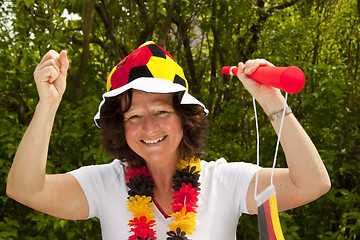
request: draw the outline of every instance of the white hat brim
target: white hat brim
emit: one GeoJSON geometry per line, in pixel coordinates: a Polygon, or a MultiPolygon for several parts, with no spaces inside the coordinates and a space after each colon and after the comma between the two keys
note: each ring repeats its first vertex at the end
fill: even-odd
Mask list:
{"type": "Polygon", "coordinates": [[[163,79],[159,78],[147,77],[142,77],[134,80],[121,87],[107,92],[102,95],[102,100],[99,106],[97,114],[94,117],[94,121],[99,128],[98,121],[100,118],[100,113],[101,109],[107,98],[116,96],[130,89],[134,89],[143,91],[149,93],[179,93],[180,104],[195,104],[199,105],[203,107],[206,114],[209,112],[206,108],[204,104],[188,93],[185,87],[180,84],[174,83],[168,80],[163,79]]]}

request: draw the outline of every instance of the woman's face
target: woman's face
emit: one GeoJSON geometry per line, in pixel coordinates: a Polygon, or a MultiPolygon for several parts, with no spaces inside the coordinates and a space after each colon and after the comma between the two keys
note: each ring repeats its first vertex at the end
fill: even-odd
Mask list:
{"type": "Polygon", "coordinates": [[[173,94],[159,94],[147,93],[137,90],[133,90],[131,106],[129,110],[124,113],[125,121],[124,125],[126,141],[130,148],[145,160],[147,164],[155,164],[160,166],[163,164],[167,164],[168,161],[177,161],[179,157],[178,147],[183,137],[183,131],[181,121],[179,117],[176,113],[173,106],[173,94]]]}

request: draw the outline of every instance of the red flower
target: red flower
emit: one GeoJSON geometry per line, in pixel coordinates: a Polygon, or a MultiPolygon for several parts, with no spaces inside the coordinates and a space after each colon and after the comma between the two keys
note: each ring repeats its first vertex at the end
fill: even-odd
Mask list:
{"type": "MultiPolygon", "coordinates": [[[[132,166],[127,166],[126,169],[126,174],[125,178],[127,183],[129,183],[129,179],[134,177],[136,174],[139,178],[143,173],[145,176],[146,177],[151,176],[150,172],[149,172],[145,166],[143,166],[139,168],[131,167],[132,166]]],[[[151,179],[152,181],[152,178],[151,179]]]]}
{"type": "Polygon", "coordinates": [[[196,209],[197,205],[196,204],[198,200],[198,197],[199,193],[197,188],[192,188],[192,184],[190,183],[187,185],[183,182],[179,191],[174,191],[174,201],[172,205],[174,213],[175,212],[179,211],[184,207],[186,207],[186,212],[192,212],[196,213],[196,209]]]}
{"type": "Polygon", "coordinates": [[[157,239],[155,236],[156,232],[151,228],[155,225],[155,220],[150,220],[149,222],[145,216],[141,216],[140,218],[135,218],[129,221],[129,224],[127,224],[131,227],[131,231],[135,234],[131,236],[130,235],[129,240],[137,240],[139,236],[142,239],[157,239]]]}

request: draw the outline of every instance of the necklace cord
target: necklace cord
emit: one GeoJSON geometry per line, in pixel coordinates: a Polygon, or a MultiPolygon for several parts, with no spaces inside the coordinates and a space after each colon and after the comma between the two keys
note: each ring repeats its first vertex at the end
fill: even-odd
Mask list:
{"type": "MultiPolygon", "coordinates": [[[[256,131],[257,137],[256,135],[256,139],[257,145],[256,143],[257,155],[257,167],[255,184],[254,199],[258,198],[257,197],[258,185],[258,174],[260,166],[260,147],[259,130],[257,113],[256,106],[256,101],[254,97],[253,98],[253,104],[255,117],[256,131]]],[[[287,102],[288,94],[286,91],[285,95],[284,106],[281,120],[280,127],[277,140],[275,152],[272,169],[271,178],[271,185],[273,185],[273,179],[274,171],[276,164],[277,157],[280,143],[280,139],[282,131],[284,119],[286,112],[285,113],[287,102]]]]}

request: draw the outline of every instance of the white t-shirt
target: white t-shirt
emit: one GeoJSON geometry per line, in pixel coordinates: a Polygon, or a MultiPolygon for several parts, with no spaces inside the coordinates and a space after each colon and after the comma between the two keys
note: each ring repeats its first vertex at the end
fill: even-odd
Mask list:
{"type": "MultiPolygon", "coordinates": [[[[224,240],[232,240],[236,239],[236,231],[239,218],[243,213],[247,213],[246,196],[249,184],[258,167],[250,163],[238,162],[229,163],[223,158],[213,162],[201,161],[200,190],[196,219],[196,231],[189,235],[189,239],[198,240],[219,239],[224,240]]],[[[128,223],[132,217],[132,213],[127,210],[126,201],[128,197],[128,188],[125,181],[125,166],[120,160],[114,160],[112,163],[108,164],[83,167],[70,172],[77,180],[80,184],[85,194],[89,204],[89,218],[95,217],[99,218],[102,232],[102,238],[105,240],[126,240],[130,235],[128,223]]],[[[165,217],[158,208],[154,205],[156,224],[155,228],[157,239],[164,240],[168,237],[166,233],[173,217],[165,217]]]]}

